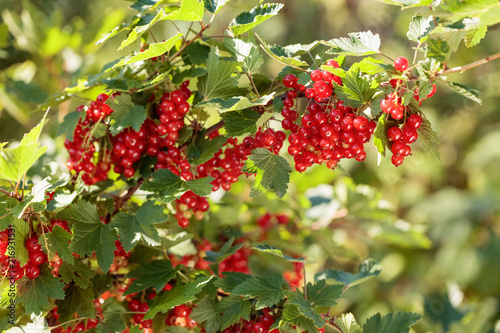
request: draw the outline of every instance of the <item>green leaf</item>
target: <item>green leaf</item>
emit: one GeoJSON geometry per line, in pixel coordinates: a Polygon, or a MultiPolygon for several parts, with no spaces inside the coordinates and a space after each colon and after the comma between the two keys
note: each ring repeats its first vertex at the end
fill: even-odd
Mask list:
{"type": "Polygon", "coordinates": [[[335,270],[331,269],[320,272],[315,275],[315,281],[326,280],[332,279],[338,282],[345,284],[344,290],[349,287],[357,285],[379,275],[382,269],[381,265],[377,263],[374,259],[368,259],[360,264],[359,268],[358,273],[353,273],[345,272],[341,270],[335,270]]]}
{"type": "Polygon", "coordinates": [[[2,22],[1,24],[0,22],[0,49],[6,48],[10,44],[9,41],[9,30],[7,24],[2,22]]]}
{"type": "Polygon", "coordinates": [[[26,173],[39,158],[44,154],[48,147],[39,147],[39,144],[35,142],[26,144],[22,143],[14,148],[0,148],[0,179],[3,179],[17,183],[23,178],[26,173]]]}
{"type": "Polygon", "coordinates": [[[268,55],[279,62],[287,66],[297,67],[304,66],[308,66],[307,63],[294,57],[291,52],[284,47],[279,45],[270,45],[256,34],[255,34],[261,43],[261,46],[268,55]]]}
{"type": "Polygon", "coordinates": [[[153,286],[157,292],[160,292],[169,281],[174,278],[178,269],[173,267],[171,261],[167,260],[156,260],[149,263],[143,264],[128,274],[127,277],[132,279],[136,278],[125,292],[125,295],[129,295],[146,289],[153,286]]]}
{"type": "Polygon", "coordinates": [[[61,322],[65,322],[75,318],[72,316],[76,313],[82,317],[86,317],[91,318],[95,317],[95,309],[91,301],[95,298],[94,292],[91,287],[84,289],[76,285],[70,284],[65,290],[66,296],[61,300],[56,301],[61,322]]]}
{"type": "Polygon", "coordinates": [[[273,255],[277,256],[287,261],[294,262],[305,262],[304,258],[298,257],[300,258],[294,258],[287,255],[283,254],[283,251],[275,247],[271,246],[266,243],[253,243],[251,247],[251,249],[252,249],[272,254],[273,255]]]}
{"type": "Polygon", "coordinates": [[[218,50],[214,47],[212,47],[206,64],[207,74],[198,79],[198,91],[202,94],[204,102],[205,101],[217,98],[225,99],[236,95],[243,89],[237,88],[238,82],[238,75],[237,63],[229,61],[221,60],[219,55],[217,54],[218,50]]]}
{"type": "MultiPolygon", "coordinates": [[[[377,91],[378,83],[368,77],[362,76],[360,72],[360,68],[353,65],[346,74],[345,78],[343,78],[343,86],[351,90],[357,96],[356,100],[358,100],[363,104],[367,103],[371,101],[376,91],[377,91]]],[[[337,87],[336,85],[335,91],[337,91],[337,87]]]]}
{"type": "Polygon", "coordinates": [[[211,193],[212,186],[210,183],[215,178],[211,177],[206,177],[188,181],[184,181],[168,169],[159,169],[152,174],[152,180],[147,180],[142,184],[141,189],[145,191],[154,192],[161,196],[163,201],[168,202],[172,201],[178,198],[187,191],[192,190],[196,195],[206,196],[211,193]]]}
{"type": "MultiPolygon", "coordinates": [[[[418,82],[418,95],[420,100],[426,99],[429,94],[430,94],[433,89],[433,88],[432,84],[423,80],[422,80],[418,82]]],[[[404,104],[407,105],[408,105],[411,100],[412,97],[413,99],[413,94],[412,92],[411,97],[408,98],[408,103],[404,104]]]]}
{"type": "MultiPolygon", "coordinates": [[[[162,8],[155,16],[147,14],[140,18],[140,19],[129,34],[127,38],[123,41],[118,49],[118,52],[131,44],[150,29],[154,25],[159,21],[165,19],[166,15],[162,8]]],[[[111,31],[108,35],[104,35],[97,43],[97,44],[101,43],[110,37],[128,26],[128,25],[123,26],[113,29],[117,31],[111,31]]]]}
{"type": "Polygon", "coordinates": [[[343,333],[362,333],[362,329],[360,325],[356,322],[356,320],[352,314],[350,313],[345,314],[345,313],[335,320],[335,324],[341,329],[343,333]]]}
{"type": "Polygon", "coordinates": [[[113,298],[109,298],[102,304],[104,320],[97,325],[96,329],[96,333],[121,332],[127,328],[123,316],[124,312],[126,311],[123,305],[113,298]]]}
{"type": "Polygon", "coordinates": [[[232,325],[236,323],[241,319],[248,320],[250,317],[251,305],[250,301],[244,299],[238,296],[231,295],[224,298],[217,304],[217,310],[222,313],[221,320],[222,324],[221,329],[223,330],[232,325]]]}
{"type": "Polygon", "coordinates": [[[266,4],[262,4],[254,8],[250,11],[241,13],[229,24],[229,29],[234,36],[240,35],[252,29],[266,20],[278,14],[279,10],[285,5],[278,3],[268,3],[266,4]]]}
{"type": "Polygon", "coordinates": [[[351,55],[356,56],[363,56],[372,54],[379,53],[379,49],[381,41],[378,34],[374,34],[370,31],[363,32],[349,33],[349,37],[343,37],[336,39],[332,39],[328,41],[322,41],[322,43],[332,48],[329,52],[337,54],[351,55]]]}
{"type": "Polygon", "coordinates": [[[428,150],[441,162],[440,155],[438,148],[439,144],[439,139],[436,132],[432,129],[430,121],[427,119],[423,113],[419,113],[422,118],[422,125],[417,129],[418,137],[424,148],[424,149],[428,150]]]}
{"type": "Polygon", "coordinates": [[[213,186],[211,183],[214,179],[214,177],[205,177],[203,178],[202,178],[186,181],[185,184],[187,188],[196,194],[200,196],[209,196],[212,191],[213,186]]]}
{"type": "Polygon", "coordinates": [[[426,57],[435,59],[440,62],[445,62],[446,58],[451,51],[451,49],[449,45],[446,41],[434,39],[433,39],[426,41],[426,46],[423,48],[426,52],[426,57]]]}
{"type": "Polygon", "coordinates": [[[121,94],[105,101],[114,112],[110,116],[111,120],[110,131],[111,135],[116,135],[131,126],[135,131],[139,131],[146,118],[145,106],[140,105],[136,105],[132,103],[131,95],[127,94],[121,94]]]}
{"type": "Polygon", "coordinates": [[[86,114],[82,110],[82,112],[75,111],[69,113],[64,117],[63,121],[59,126],[57,132],[57,136],[65,135],[66,137],[69,141],[73,141],[73,137],[74,131],[79,122],[84,119],[86,114]]]}
{"type": "Polygon", "coordinates": [[[417,14],[413,16],[412,21],[409,25],[409,30],[406,36],[411,40],[419,43],[423,43],[428,37],[431,32],[436,26],[434,22],[434,17],[430,16],[425,19],[421,14],[417,13],[417,14]]]}
{"type": "Polygon", "coordinates": [[[479,97],[480,92],[476,90],[470,88],[462,84],[454,82],[445,82],[448,86],[449,88],[465,97],[466,97],[482,105],[482,101],[479,97]]]}
{"type": "Polygon", "coordinates": [[[245,41],[241,39],[235,38],[225,38],[222,47],[227,51],[239,62],[243,64],[243,71],[250,74],[255,72],[263,63],[263,58],[259,51],[258,46],[252,41],[245,41]]]}
{"type": "Polygon", "coordinates": [[[387,131],[389,127],[387,120],[387,113],[384,113],[379,117],[377,125],[374,132],[373,143],[376,148],[381,156],[385,156],[386,148],[389,148],[390,146],[389,140],[387,135],[387,131]]]}
{"type": "Polygon", "coordinates": [[[187,155],[188,159],[192,160],[192,163],[197,165],[202,164],[213,158],[214,154],[220,150],[227,141],[228,138],[223,136],[219,136],[212,139],[209,138],[204,135],[199,135],[186,150],[187,155]]]}
{"type": "Polygon", "coordinates": [[[68,284],[74,282],[78,286],[85,289],[91,284],[90,280],[96,273],[86,264],[81,261],[81,259],[77,259],[73,264],[63,261],[61,267],[60,265],[59,273],[64,282],[68,284]]]}
{"type": "Polygon", "coordinates": [[[241,243],[237,244],[233,246],[232,245],[234,241],[234,237],[232,237],[232,238],[225,242],[223,246],[219,249],[219,252],[211,251],[206,251],[206,257],[203,258],[207,261],[215,263],[215,262],[219,263],[221,262],[228,257],[233,254],[243,246],[245,244],[241,243]]]}
{"type": "Polygon", "coordinates": [[[141,240],[152,246],[160,245],[160,238],[156,229],[153,224],[161,223],[166,221],[167,217],[163,212],[163,208],[159,205],[155,205],[154,201],[145,201],[134,214],[132,214],[121,212],[115,215],[110,222],[111,227],[116,229],[125,251],[130,251],[141,240]]]}
{"type": "Polygon", "coordinates": [[[284,278],[280,275],[270,275],[270,276],[250,278],[246,280],[232,290],[230,294],[243,296],[246,298],[257,298],[256,309],[258,310],[275,305],[285,298],[285,295],[283,291],[284,278]]]}
{"type": "Polygon", "coordinates": [[[204,3],[205,9],[209,11],[214,14],[218,12],[223,5],[230,0],[205,0],[204,3]]]}
{"type": "MultiPolygon", "coordinates": [[[[288,187],[288,183],[290,179],[290,174],[292,170],[285,158],[272,153],[268,150],[263,148],[256,148],[251,153],[249,159],[254,162],[255,167],[258,168],[257,174],[262,173],[262,180],[261,184],[264,188],[274,191],[280,198],[284,196],[288,187]]],[[[246,167],[249,163],[245,162],[245,166],[241,169],[245,172],[246,167]]]]}
{"type": "Polygon", "coordinates": [[[249,274],[247,274],[239,272],[235,272],[227,271],[229,272],[224,272],[224,277],[219,279],[215,280],[214,284],[219,288],[223,290],[228,293],[232,292],[232,290],[247,280],[254,278],[249,274]]]}
{"type": "Polygon", "coordinates": [[[326,284],[326,280],[320,280],[314,284],[310,283],[307,284],[307,298],[315,308],[317,306],[330,307],[336,305],[336,300],[340,298],[343,292],[344,285],[340,284],[328,285],[326,284]]]}
{"type": "Polygon", "coordinates": [[[199,323],[204,323],[203,326],[208,333],[212,333],[218,331],[220,327],[221,321],[221,317],[217,310],[217,303],[211,299],[207,296],[200,302],[196,304],[196,307],[194,307],[189,317],[193,319],[199,323]]]}
{"type": "Polygon", "coordinates": [[[24,244],[26,239],[30,232],[30,226],[28,222],[22,219],[14,218],[15,238],[15,250],[16,258],[20,263],[21,268],[28,262],[29,258],[29,254],[24,244]]]}
{"type": "Polygon", "coordinates": [[[179,280],[171,290],[161,292],[154,298],[150,305],[150,309],[144,318],[145,320],[154,318],[158,312],[166,313],[167,311],[176,306],[192,301],[196,299],[195,295],[202,291],[202,290],[214,276],[208,277],[200,277],[183,285],[179,280]]]}
{"type": "Polygon", "coordinates": [[[378,333],[382,332],[387,333],[409,333],[409,327],[411,326],[420,320],[422,316],[419,314],[407,312],[397,312],[395,313],[390,313],[383,316],[379,313],[371,317],[367,320],[363,326],[363,333],[378,333]]]}
{"type": "Polygon", "coordinates": [[[133,63],[149,59],[160,56],[171,50],[175,45],[178,41],[182,39],[182,33],[178,32],[177,34],[163,42],[153,43],[149,44],[148,48],[142,52],[137,53],[126,57],[120,58],[122,59],[111,68],[114,68],[133,63]]]}
{"type": "Polygon", "coordinates": [[[163,19],[169,20],[173,20],[188,21],[192,22],[197,21],[202,21],[204,13],[204,5],[202,0],[201,4],[198,0],[183,0],[180,5],[180,9],[169,14],[163,19]]]}
{"type": "Polygon", "coordinates": [[[325,325],[325,320],[318,314],[313,310],[311,305],[309,301],[305,299],[300,292],[287,292],[288,303],[285,304],[283,314],[282,320],[283,320],[293,325],[299,326],[309,332],[316,332],[318,327],[320,328],[325,325]]]}
{"type": "Polygon", "coordinates": [[[7,229],[11,224],[14,224],[14,217],[11,212],[12,208],[16,206],[19,202],[15,199],[1,192],[0,193],[0,229],[3,230],[7,229]]]}
{"type": "Polygon", "coordinates": [[[36,316],[33,312],[31,315],[31,320],[32,322],[25,325],[13,326],[9,329],[4,332],[7,333],[50,333],[51,329],[42,314],[36,316]]]}
{"type": "Polygon", "coordinates": [[[479,28],[467,31],[464,41],[465,45],[469,48],[475,46],[485,37],[487,30],[487,26],[483,25],[485,26],[480,26],[479,28]]]}
{"type": "Polygon", "coordinates": [[[51,232],[44,234],[44,237],[40,237],[38,240],[39,245],[41,245],[43,250],[47,253],[49,261],[53,258],[55,254],[59,255],[64,262],[73,263],[73,257],[68,244],[72,237],[72,235],[61,227],[59,226],[54,226],[51,232]]]}
{"type": "Polygon", "coordinates": [[[109,224],[103,224],[98,214],[95,206],[91,203],[84,201],[72,205],[57,214],[57,217],[70,222],[73,224],[74,236],[69,248],[81,256],[92,255],[95,251],[98,264],[106,273],[113,263],[114,253],[113,253],[116,248],[114,243],[117,238],[116,234],[109,224]]]}
{"type": "Polygon", "coordinates": [[[218,98],[203,102],[197,104],[196,107],[203,106],[208,107],[212,107],[216,108],[220,112],[225,112],[242,110],[253,107],[263,105],[267,105],[274,97],[275,93],[274,92],[269,95],[266,95],[254,101],[250,101],[247,97],[241,96],[234,97],[224,100],[218,98]]]}
{"type": "Polygon", "coordinates": [[[30,313],[38,314],[46,310],[49,304],[49,299],[65,299],[64,285],[59,278],[52,276],[51,270],[46,267],[41,270],[41,273],[37,279],[29,279],[25,277],[20,280],[17,285],[17,294],[16,296],[19,302],[23,304],[25,308],[25,313],[30,313]]]}
{"type": "Polygon", "coordinates": [[[257,131],[256,122],[262,116],[258,113],[250,109],[244,109],[246,110],[226,112],[220,116],[224,122],[227,135],[231,137],[236,136],[242,135],[246,133],[251,133],[253,134],[257,131]]]}
{"type": "Polygon", "coordinates": [[[153,8],[156,7],[157,4],[160,4],[164,1],[160,0],[135,0],[134,4],[129,7],[140,12],[144,12],[145,11],[153,8]]]}

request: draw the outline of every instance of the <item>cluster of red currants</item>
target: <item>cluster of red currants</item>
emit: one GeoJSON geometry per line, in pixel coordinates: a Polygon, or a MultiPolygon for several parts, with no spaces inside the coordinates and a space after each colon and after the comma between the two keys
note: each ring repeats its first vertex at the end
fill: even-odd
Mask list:
{"type": "Polygon", "coordinates": [[[196,194],[191,191],[186,191],[180,198],[176,200],[176,210],[175,217],[177,220],[179,225],[183,228],[187,227],[189,224],[191,216],[195,215],[194,216],[197,220],[201,220],[203,218],[204,214],[208,210],[210,206],[208,200],[204,197],[200,196],[196,194]]]}
{"type": "Polygon", "coordinates": [[[219,266],[219,271],[222,277],[222,272],[239,272],[243,273],[250,274],[248,266],[248,258],[252,251],[248,248],[242,247],[233,254],[228,257],[221,262],[219,266]]]}
{"type": "Polygon", "coordinates": [[[137,298],[133,298],[128,302],[128,306],[129,310],[135,312],[132,319],[134,323],[139,324],[144,328],[151,328],[153,323],[152,319],[144,320],[145,313],[149,311],[149,306],[147,302],[141,302],[141,300],[137,298]]]}
{"type": "Polygon", "coordinates": [[[254,318],[247,320],[243,320],[222,331],[224,333],[279,333],[278,329],[269,330],[273,324],[275,320],[272,313],[272,310],[268,308],[264,308],[259,315],[254,318]]]}
{"type": "Polygon", "coordinates": [[[165,322],[167,326],[175,326],[191,328],[196,326],[197,322],[193,319],[189,317],[192,311],[192,308],[185,304],[181,304],[174,307],[168,314],[166,318],[165,322]]]}
{"type": "Polygon", "coordinates": [[[16,259],[8,255],[9,241],[9,235],[13,236],[9,233],[9,229],[0,232],[0,255],[1,273],[2,277],[14,278],[15,282],[22,278],[25,274],[25,268],[20,268],[20,262],[16,259]]]}
{"type": "Polygon", "coordinates": [[[115,247],[114,254],[113,263],[110,268],[110,272],[113,273],[118,273],[119,269],[123,267],[128,267],[128,258],[130,257],[131,253],[125,251],[120,241],[116,239],[115,243],[115,247]]]}
{"type": "Polygon", "coordinates": [[[25,267],[24,266],[25,272],[25,276],[31,279],[36,279],[40,274],[40,268],[39,266],[47,262],[47,258],[45,254],[42,250],[37,237],[30,237],[25,242],[25,246],[28,251],[28,256],[29,260],[25,267]]]}
{"type": "Polygon", "coordinates": [[[395,126],[389,128],[387,133],[389,141],[392,142],[391,151],[393,154],[391,160],[394,165],[398,166],[402,164],[404,160],[404,157],[411,155],[411,147],[408,145],[414,142],[418,139],[418,134],[417,129],[421,127],[422,121],[422,117],[417,114],[412,114],[407,118],[405,123],[402,128],[395,126]]]}

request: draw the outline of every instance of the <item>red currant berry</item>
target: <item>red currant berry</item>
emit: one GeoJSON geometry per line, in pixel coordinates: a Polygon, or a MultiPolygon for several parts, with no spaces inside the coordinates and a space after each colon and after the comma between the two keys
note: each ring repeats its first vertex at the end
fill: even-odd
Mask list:
{"type": "Polygon", "coordinates": [[[404,57],[398,57],[394,62],[394,66],[396,70],[400,71],[404,71],[408,69],[409,65],[408,59],[404,57]]]}
{"type": "Polygon", "coordinates": [[[25,275],[30,279],[36,279],[40,274],[40,270],[39,266],[28,263],[25,267],[25,275]]]}

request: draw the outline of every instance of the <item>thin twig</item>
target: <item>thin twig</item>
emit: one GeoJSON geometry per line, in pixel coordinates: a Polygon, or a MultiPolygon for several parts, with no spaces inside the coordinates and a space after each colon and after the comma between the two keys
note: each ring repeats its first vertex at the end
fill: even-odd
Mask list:
{"type": "Polygon", "coordinates": [[[123,206],[134,194],[140,187],[144,181],[145,180],[144,178],[140,178],[137,182],[138,183],[134,186],[130,188],[125,192],[115,201],[113,213],[112,212],[111,216],[114,216],[123,206]]]}
{"type": "Polygon", "coordinates": [[[446,75],[451,73],[460,72],[485,64],[493,60],[500,58],[500,52],[484,58],[465,65],[451,68],[443,70],[437,73],[438,77],[440,75],[446,75]]]}
{"type": "Polygon", "coordinates": [[[393,59],[385,54],[381,52],[378,52],[378,54],[383,56],[387,58],[393,62],[394,62],[394,59],[393,59]]]}
{"type": "Polygon", "coordinates": [[[256,93],[258,98],[260,98],[260,95],[254,82],[252,76],[248,71],[246,74],[250,81],[256,93]]]}
{"type": "Polygon", "coordinates": [[[182,45],[181,48],[169,59],[174,59],[178,56],[193,42],[197,39],[200,38],[204,31],[210,27],[210,25],[205,25],[202,23],[201,23],[202,25],[200,30],[193,38],[182,45]]]}

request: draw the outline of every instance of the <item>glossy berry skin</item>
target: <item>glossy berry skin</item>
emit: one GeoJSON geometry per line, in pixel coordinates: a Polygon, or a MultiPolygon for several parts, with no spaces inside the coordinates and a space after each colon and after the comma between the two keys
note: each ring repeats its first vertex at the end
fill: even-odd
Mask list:
{"type": "Polygon", "coordinates": [[[38,266],[46,262],[46,258],[45,255],[42,251],[36,251],[34,252],[29,252],[29,262],[34,265],[38,266]]]}
{"type": "Polygon", "coordinates": [[[39,266],[28,263],[25,268],[25,275],[30,279],[36,279],[40,274],[40,270],[39,266]]]}
{"type": "Polygon", "coordinates": [[[409,65],[408,59],[404,57],[398,57],[394,62],[394,66],[396,70],[400,71],[404,71],[408,69],[409,65]]]}
{"type": "Polygon", "coordinates": [[[26,240],[25,245],[26,249],[30,252],[34,252],[42,250],[41,249],[41,245],[38,244],[38,239],[35,237],[33,237],[26,240]]]}

